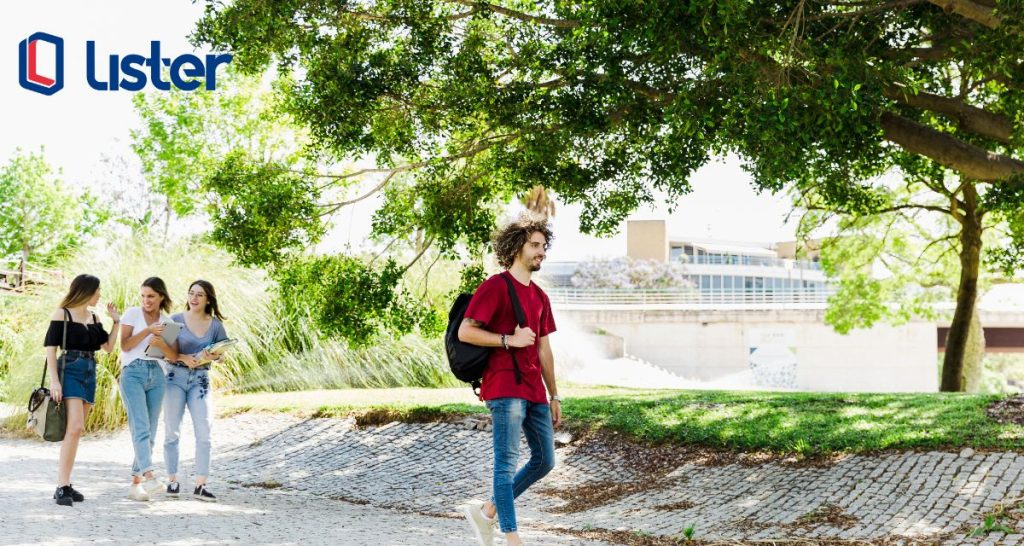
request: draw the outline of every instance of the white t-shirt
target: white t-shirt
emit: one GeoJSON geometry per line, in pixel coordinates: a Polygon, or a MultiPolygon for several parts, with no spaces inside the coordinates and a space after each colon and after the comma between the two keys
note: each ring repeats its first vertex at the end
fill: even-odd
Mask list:
{"type": "MultiPolygon", "coordinates": [[[[137,359],[155,360],[163,366],[164,360],[146,356],[145,351],[149,344],[153,334],[149,334],[130,350],[125,351],[122,346],[121,357],[121,367],[126,366],[137,359]]],[[[125,311],[121,318],[121,327],[128,326],[132,327],[132,336],[144,330],[148,327],[144,314],[140,307],[132,307],[125,311]]],[[[161,312],[158,322],[170,322],[169,318],[161,312]]]]}

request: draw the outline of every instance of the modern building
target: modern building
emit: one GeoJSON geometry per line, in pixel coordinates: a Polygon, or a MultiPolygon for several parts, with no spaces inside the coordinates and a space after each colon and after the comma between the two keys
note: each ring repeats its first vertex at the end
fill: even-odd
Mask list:
{"type": "Polygon", "coordinates": [[[686,276],[702,292],[762,295],[808,293],[824,293],[828,286],[819,262],[818,242],[812,242],[810,248],[793,241],[768,244],[730,242],[669,235],[664,219],[627,222],[627,254],[630,258],[677,262],[686,264],[686,276]],[[799,260],[796,255],[798,247],[801,255],[799,260]]]}

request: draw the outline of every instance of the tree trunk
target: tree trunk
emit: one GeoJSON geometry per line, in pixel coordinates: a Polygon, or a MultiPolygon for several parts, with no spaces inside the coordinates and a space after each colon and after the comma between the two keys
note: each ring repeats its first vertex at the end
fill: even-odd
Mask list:
{"type": "Polygon", "coordinates": [[[964,365],[967,352],[971,322],[976,311],[975,306],[977,297],[982,243],[982,219],[978,209],[978,194],[973,184],[967,183],[964,188],[964,201],[962,211],[960,241],[961,245],[960,252],[961,275],[957,295],[957,303],[948,335],[947,335],[940,390],[944,392],[959,392],[965,389],[964,365]]]}
{"type": "Polygon", "coordinates": [[[168,197],[165,207],[165,223],[163,233],[163,243],[166,244],[168,236],[169,230],[169,222],[171,217],[172,211],[170,204],[170,200],[168,197]]]}
{"type": "Polygon", "coordinates": [[[23,289],[26,284],[25,280],[26,270],[26,266],[30,253],[30,251],[27,245],[24,245],[22,251],[22,255],[21,260],[19,266],[19,274],[18,278],[17,287],[23,289]]]}
{"type": "Polygon", "coordinates": [[[970,324],[967,345],[964,360],[963,374],[965,391],[973,393],[980,392],[982,388],[984,367],[985,345],[984,333],[980,319],[980,313],[974,312],[970,324]]]}

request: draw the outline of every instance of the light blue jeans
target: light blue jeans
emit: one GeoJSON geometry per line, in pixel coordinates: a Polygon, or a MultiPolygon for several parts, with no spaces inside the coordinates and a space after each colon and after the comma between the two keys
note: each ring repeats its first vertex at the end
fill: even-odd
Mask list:
{"type": "Polygon", "coordinates": [[[120,391],[126,410],[133,443],[134,457],[132,468],[132,475],[140,477],[153,470],[152,453],[164,395],[166,380],[159,364],[156,360],[136,359],[123,368],[120,381],[120,391]]]}
{"type": "Polygon", "coordinates": [[[492,417],[492,436],[494,452],[493,499],[497,512],[501,533],[517,532],[517,527],[514,501],[534,483],[549,473],[555,467],[555,456],[552,419],[549,405],[516,398],[502,398],[485,401],[492,417]],[[521,432],[525,434],[531,455],[528,462],[516,473],[519,452],[521,432]]]}
{"type": "Polygon", "coordinates": [[[192,369],[182,366],[171,365],[168,370],[167,379],[167,391],[164,399],[165,425],[164,458],[168,475],[178,474],[180,428],[186,405],[192,418],[195,438],[195,470],[196,476],[208,477],[211,457],[211,432],[213,417],[208,368],[200,369],[192,369]]]}

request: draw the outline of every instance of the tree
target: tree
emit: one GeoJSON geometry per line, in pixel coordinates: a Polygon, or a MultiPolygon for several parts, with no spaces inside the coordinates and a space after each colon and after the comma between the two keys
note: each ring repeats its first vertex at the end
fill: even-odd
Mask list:
{"type": "Polygon", "coordinates": [[[217,91],[204,90],[140,93],[133,96],[133,103],[141,121],[141,128],[131,132],[133,150],[139,158],[152,190],[166,197],[164,213],[165,228],[172,215],[186,217],[201,210],[206,203],[202,182],[230,155],[242,152],[259,161],[278,161],[288,170],[300,162],[305,138],[273,102],[273,94],[264,90],[262,76],[244,77],[229,69],[217,91]]]}
{"type": "MultiPolygon", "coordinates": [[[[423,200],[418,226],[445,248],[483,243],[494,219],[487,203],[514,198],[540,182],[568,203],[582,203],[581,229],[596,234],[612,232],[629,213],[664,192],[671,203],[689,191],[689,176],[713,156],[731,152],[742,158],[760,190],[777,191],[787,187],[819,196],[824,205],[858,213],[884,209],[888,203],[876,177],[895,168],[915,180],[957,179],[954,193],[935,187],[960,227],[957,304],[947,345],[942,390],[962,390],[960,371],[976,298],[983,218],[1015,215],[1024,199],[1024,163],[1020,157],[1024,35],[1024,4],[1019,0],[714,1],[621,3],[608,0],[530,3],[464,0],[288,1],[237,0],[230,4],[210,1],[194,40],[230,49],[240,70],[259,71],[274,62],[281,73],[293,75],[288,109],[310,129],[313,145],[336,158],[373,156],[383,174],[413,173],[415,193],[423,200]]],[[[1024,227],[1013,227],[1005,266],[1021,266],[1024,227]]]]}
{"type": "MultiPolygon", "coordinates": [[[[890,205],[878,211],[860,214],[817,205],[813,195],[803,194],[798,197],[797,209],[801,211],[800,234],[807,239],[813,233],[829,227],[836,233],[820,242],[820,256],[823,269],[836,286],[837,292],[830,297],[824,320],[842,334],[856,328],[869,327],[879,321],[900,324],[917,317],[934,321],[947,316],[941,304],[955,299],[960,268],[958,254],[960,225],[950,213],[944,211],[941,197],[922,184],[903,179],[891,186],[887,196],[890,205]]],[[[973,393],[981,388],[984,352],[984,338],[979,318],[976,312],[971,321],[961,374],[964,389],[973,393]]],[[[983,294],[992,283],[1010,281],[999,276],[990,263],[979,279],[978,292],[983,294]]],[[[1002,226],[987,225],[984,232],[987,249],[999,241],[1002,226]]],[[[996,253],[988,249],[986,261],[991,262],[996,253]]]]}
{"type": "Polygon", "coordinates": [[[20,260],[22,273],[19,283],[24,283],[24,265],[30,262],[45,262],[61,256],[64,252],[77,246],[98,226],[107,221],[108,215],[89,194],[76,195],[69,190],[46,160],[42,151],[25,153],[19,148],[0,170],[0,258],[20,260]]]}
{"type": "MultiPolygon", "coordinates": [[[[288,315],[307,314],[325,334],[342,336],[355,345],[368,344],[378,332],[402,335],[418,328],[432,331],[440,327],[431,305],[422,305],[401,293],[400,278],[409,269],[389,260],[380,265],[356,256],[316,257],[312,251],[327,231],[329,218],[343,204],[357,202],[360,198],[322,205],[319,201],[341,196],[359,179],[348,175],[312,177],[308,174],[319,159],[306,149],[306,136],[275,103],[281,96],[263,84],[262,74],[248,77],[229,71],[216,92],[175,90],[135,96],[134,103],[143,128],[132,133],[133,147],[154,192],[166,197],[164,228],[172,217],[207,216],[213,226],[209,234],[214,243],[230,251],[241,265],[267,268],[276,285],[288,315]]],[[[421,241],[417,259],[424,254],[431,241],[421,241]]]]}

